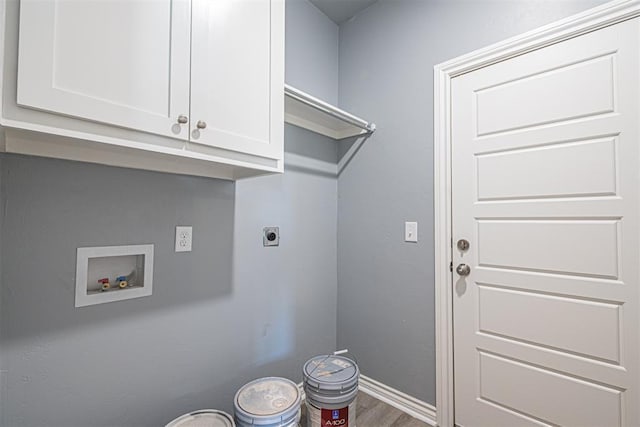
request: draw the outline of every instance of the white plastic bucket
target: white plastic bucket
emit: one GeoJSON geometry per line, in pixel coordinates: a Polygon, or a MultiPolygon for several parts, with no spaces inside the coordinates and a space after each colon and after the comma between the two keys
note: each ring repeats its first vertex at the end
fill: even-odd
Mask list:
{"type": "Polygon", "coordinates": [[[301,416],[301,394],[297,385],[288,379],[277,377],[267,377],[252,381],[243,386],[236,394],[234,400],[234,413],[236,425],[240,427],[251,427],[255,426],[266,427],[298,427],[301,416]]]}
{"type": "Polygon", "coordinates": [[[180,416],[166,425],[166,427],[234,427],[236,426],[231,416],[224,412],[211,409],[204,409],[180,416]]]}
{"type": "Polygon", "coordinates": [[[308,427],[356,427],[356,399],[358,391],[359,367],[350,359],[342,356],[330,355],[321,355],[313,358],[306,362],[303,369],[304,385],[306,400],[308,427]]]}

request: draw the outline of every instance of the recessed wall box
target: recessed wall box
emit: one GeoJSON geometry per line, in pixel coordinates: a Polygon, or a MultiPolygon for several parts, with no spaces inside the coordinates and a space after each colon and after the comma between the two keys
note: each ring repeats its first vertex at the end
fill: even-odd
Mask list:
{"type": "Polygon", "coordinates": [[[79,307],[122,300],[152,295],[153,265],[153,245],[147,245],[112,246],[104,247],[86,247],[77,249],[76,283],[75,307],[79,307]]]}

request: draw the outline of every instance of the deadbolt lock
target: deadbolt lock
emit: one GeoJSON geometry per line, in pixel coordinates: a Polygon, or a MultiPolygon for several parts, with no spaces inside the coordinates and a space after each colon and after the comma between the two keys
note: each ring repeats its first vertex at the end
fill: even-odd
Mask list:
{"type": "Polygon", "coordinates": [[[469,249],[470,245],[470,243],[465,239],[459,239],[457,243],[457,248],[461,251],[465,251],[469,249]]]}

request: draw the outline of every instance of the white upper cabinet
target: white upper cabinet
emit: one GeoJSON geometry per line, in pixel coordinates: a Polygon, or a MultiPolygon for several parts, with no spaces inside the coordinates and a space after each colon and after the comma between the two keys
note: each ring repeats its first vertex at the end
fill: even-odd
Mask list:
{"type": "Polygon", "coordinates": [[[179,116],[189,117],[189,57],[190,25],[189,2],[168,0],[136,1],[22,0],[20,14],[19,59],[17,100],[19,105],[173,137],[188,139],[188,125],[174,126],[179,116]]]}
{"type": "Polygon", "coordinates": [[[195,125],[191,134],[193,142],[274,158],[280,155],[281,148],[271,142],[281,140],[282,126],[271,126],[275,122],[283,122],[283,61],[272,61],[272,57],[281,57],[284,41],[281,34],[272,30],[283,26],[284,4],[278,1],[250,0],[193,0],[192,5],[191,108],[192,121],[195,125]]]}
{"type": "Polygon", "coordinates": [[[0,120],[5,136],[0,142],[0,150],[12,152],[163,171],[233,179],[283,170],[284,84],[284,0],[9,0],[0,2],[0,17],[5,25],[0,25],[0,49],[2,53],[2,101],[0,120]]]}

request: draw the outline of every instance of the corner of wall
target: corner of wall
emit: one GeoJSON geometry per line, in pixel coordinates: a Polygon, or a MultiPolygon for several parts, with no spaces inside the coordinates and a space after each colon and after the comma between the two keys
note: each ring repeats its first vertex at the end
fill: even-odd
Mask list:
{"type": "Polygon", "coordinates": [[[287,2],[286,15],[287,30],[286,43],[286,82],[327,102],[337,104],[338,100],[338,48],[339,42],[338,35],[338,26],[320,10],[308,0],[287,2]]]}

